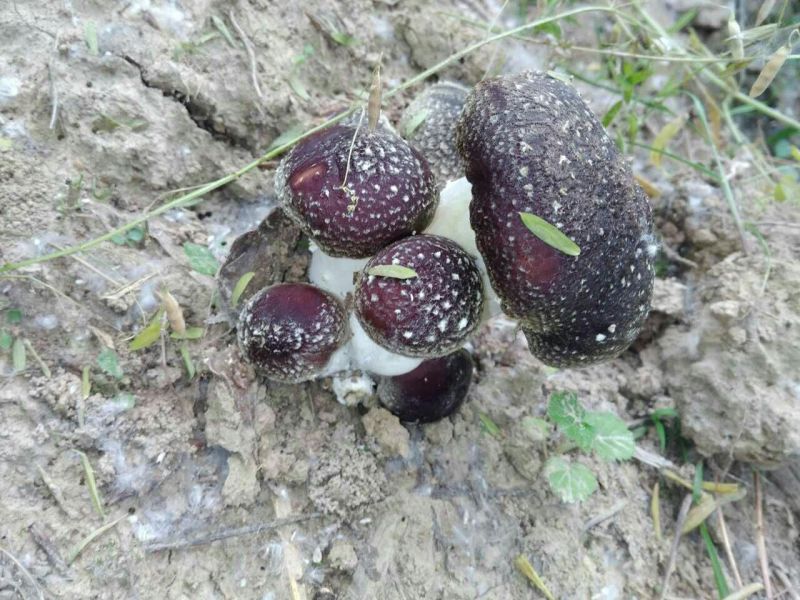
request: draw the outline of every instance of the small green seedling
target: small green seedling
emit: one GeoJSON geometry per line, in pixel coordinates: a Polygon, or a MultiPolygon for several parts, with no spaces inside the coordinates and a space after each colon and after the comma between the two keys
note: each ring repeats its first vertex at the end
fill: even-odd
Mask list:
{"type": "Polygon", "coordinates": [[[211,276],[215,275],[220,265],[208,247],[189,242],[185,242],[183,246],[185,254],[192,269],[199,273],[211,276]]]}
{"type": "Polygon", "coordinates": [[[293,57],[293,66],[287,78],[288,82],[294,93],[304,101],[310,100],[310,95],[300,80],[298,76],[300,68],[314,55],[315,50],[312,45],[308,43],[304,45],[302,53],[293,57]]]}
{"type": "Polygon", "coordinates": [[[587,411],[579,402],[576,395],[571,392],[556,392],[551,395],[547,411],[548,418],[566,438],[569,442],[563,453],[552,457],[547,461],[544,471],[550,487],[562,501],[569,503],[577,502],[587,499],[597,488],[596,476],[585,465],[571,460],[565,456],[566,452],[576,447],[584,453],[593,453],[605,461],[626,460],[632,457],[635,449],[634,436],[625,423],[613,413],[604,411],[587,411]]]}
{"type": "Polygon", "coordinates": [[[170,339],[180,342],[178,348],[189,379],[193,378],[196,373],[196,368],[191,357],[188,346],[188,340],[197,340],[203,337],[205,330],[201,327],[187,327],[184,318],[182,309],[176,299],[167,290],[163,290],[159,295],[162,301],[162,305],[144,328],[135,335],[129,344],[129,350],[134,351],[142,350],[151,346],[161,339],[166,333],[166,324],[169,323],[170,339]]]}
{"type": "Polygon", "coordinates": [[[96,363],[101,369],[101,370],[107,374],[118,380],[122,379],[125,373],[119,363],[118,356],[114,350],[106,348],[98,355],[96,363]]]}

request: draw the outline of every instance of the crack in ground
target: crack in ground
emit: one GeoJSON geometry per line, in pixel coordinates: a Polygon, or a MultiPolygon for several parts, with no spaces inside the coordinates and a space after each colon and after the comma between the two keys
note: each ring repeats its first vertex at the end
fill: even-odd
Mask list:
{"type": "Polygon", "coordinates": [[[209,113],[209,107],[192,100],[191,97],[176,89],[159,85],[148,80],[145,73],[145,67],[129,56],[123,54],[121,58],[136,68],[139,72],[141,82],[145,87],[160,91],[164,96],[173,100],[184,107],[189,117],[197,127],[209,133],[213,138],[232,146],[250,151],[250,145],[246,139],[237,136],[226,130],[221,131],[214,126],[212,117],[209,113]]]}

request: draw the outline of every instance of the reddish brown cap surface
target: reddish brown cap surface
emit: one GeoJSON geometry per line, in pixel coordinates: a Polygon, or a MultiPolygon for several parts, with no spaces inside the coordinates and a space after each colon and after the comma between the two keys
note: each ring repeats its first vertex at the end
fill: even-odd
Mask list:
{"type": "Polygon", "coordinates": [[[333,256],[367,258],[393,241],[424,229],[432,218],[438,198],[435,181],[425,159],[398,136],[385,130],[369,131],[363,123],[357,134],[354,126],[335,125],[300,142],[281,163],[276,174],[277,192],[287,211],[325,252],[333,256]]]}

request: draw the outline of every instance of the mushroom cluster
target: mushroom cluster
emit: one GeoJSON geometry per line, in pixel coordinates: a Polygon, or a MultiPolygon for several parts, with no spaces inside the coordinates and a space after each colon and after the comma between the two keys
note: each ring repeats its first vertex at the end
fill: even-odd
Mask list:
{"type": "Polygon", "coordinates": [[[437,84],[412,103],[401,122],[408,142],[371,113],[367,126],[352,118],[305,138],[284,158],[276,172],[276,188],[283,210],[311,240],[310,283],[281,283],[266,287],[248,300],[239,317],[238,336],[243,355],[269,378],[289,382],[358,371],[374,376],[380,401],[403,420],[425,422],[447,416],[463,402],[472,376],[472,361],[463,346],[482,322],[501,311],[519,322],[533,354],[546,363],[561,367],[583,365],[616,356],[634,340],[649,310],[655,248],[649,204],[632,177],[632,172],[595,116],[570,86],[544,74],[530,72],[485,80],[470,91],[453,84],[437,84]]]}

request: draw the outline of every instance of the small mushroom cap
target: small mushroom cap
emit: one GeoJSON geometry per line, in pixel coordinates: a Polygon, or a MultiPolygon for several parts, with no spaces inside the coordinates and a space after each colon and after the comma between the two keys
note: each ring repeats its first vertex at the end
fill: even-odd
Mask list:
{"type": "Polygon", "coordinates": [[[582,365],[618,355],[635,339],[648,312],[654,276],[653,259],[655,251],[650,204],[634,180],[630,168],[593,113],[571,87],[544,74],[529,72],[482,81],[469,95],[457,129],[458,146],[466,165],[466,175],[473,187],[470,220],[493,287],[502,302],[504,312],[520,320],[534,354],[547,363],[558,366],[582,365]],[[553,225],[580,247],[580,256],[570,256],[542,241],[525,226],[519,213],[531,213],[553,225]]]}
{"type": "Polygon", "coordinates": [[[419,150],[427,159],[440,187],[444,187],[446,183],[464,176],[464,165],[456,146],[456,125],[468,93],[468,88],[454,82],[439,82],[427,88],[411,102],[402,115],[399,126],[399,130],[412,146],[419,150]]]}
{"type": "Polygon", "coordinates": [[[241,311],[238,327],[238,337],[241,349],[247,360],[271,379],[292,383],[313,379],[322,372],[333,354],[343,343],[347,336],[346,313],[344,307],[333,295],[311,285],[302,283],[281,283],[266,288],[250,299],[241,311]]]}
{"type": "Polygon", "coordinates": [[[462,349],[447,356],[426,360],[411,372],[398,376],[381,378],[378,383],[377,393],[381,403],[402,421],[427,423],[439,420],[455,412],[461,405],[466,397],[471,381],[473,364],[469,353],[462,349]]]}
{"type": "Polygon", "coordinates": [[[395,353],[407,356],[426,357],[442,356],[460,347],[480,322],[483,303],[482,278],[473,258],[452,241],[438,236],[418,235],[398,241],[379,252],[368,262],[357,283],[354,296],[356,314],[365,331],[377,343],[395,353]],[[405,279],[369,274],[374,267],[395,264],[413,270],[416,275],[405,279]]]}
{"type": "Polygon", "coordinates": [[[438,197],[434,178],[424,158],[399,137],[381,128],[370,132],[363,123],[360,128],[355,126],[335,125],[303,140],[283,159],[276,173],[276,187],[278,195],[287,211],[325,252],[333,256],[367,258],[393,241],[424,229],[433,217],[438,197]]]}

